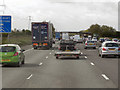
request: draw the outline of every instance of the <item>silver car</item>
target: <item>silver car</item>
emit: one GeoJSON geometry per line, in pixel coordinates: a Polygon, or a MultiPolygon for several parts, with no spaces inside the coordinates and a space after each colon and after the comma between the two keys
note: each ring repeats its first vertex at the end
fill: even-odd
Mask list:
{"type": "Polygon", "coordinates": [[[120,56],[120,48],[117,42],[111,41],[105,41],[107,42],[103,42],[101,47],[99,47],[99,57],[100,55],[103,59],[105,56],[113,55],[116,56],[120,56]]]}
{"type": "Polygon", "coordinates": [[[96,49],[96,42],[94,41],[89,41],[89,40],[85,42],[85,48],[84,46],[85,49],[89,48],[93,48],[96,49]]]}

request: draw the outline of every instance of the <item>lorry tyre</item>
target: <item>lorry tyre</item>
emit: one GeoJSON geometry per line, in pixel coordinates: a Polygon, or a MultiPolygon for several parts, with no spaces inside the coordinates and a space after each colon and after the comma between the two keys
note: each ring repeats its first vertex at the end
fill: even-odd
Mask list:
{"type": "Polygon", "coordinates": [[[55,58],[58,59],[58,57],[55,58]]]}

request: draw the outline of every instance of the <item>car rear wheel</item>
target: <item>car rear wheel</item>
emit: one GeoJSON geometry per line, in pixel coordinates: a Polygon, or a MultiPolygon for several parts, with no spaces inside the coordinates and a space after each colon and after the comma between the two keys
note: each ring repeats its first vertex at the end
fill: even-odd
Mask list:
{"type": "Polygon", "coordinates": [[[22,62],[22,64],[25,64],[25,57],[22,62]]]}
{"type": "Polygon", "coordinates": [[[79,59],[79,56],[76,58],[79,59]]]}
{"type": "Polygon", "coordinates": [[[34,49],[37,49],[37,47],[34,47],[34,49]]]}
{"type": "Polygon", "coordinates": [[[87,47],[83,48],[86,49],[87,49],[87,47]]]}
{"type": "Polygon", "coordinates": [[[58,59],[58,56],[55,58],[58,59]]]}
{"type": "Polygon", "coordinates": [[[17,67],[21,67],[22,63],[20,60],[16,65],[17,67]]]}
{"type": "Polygon", "coordinates": [[[106,57],[104,56],[106,55],[101,55],[102,58],[106,57]]]}

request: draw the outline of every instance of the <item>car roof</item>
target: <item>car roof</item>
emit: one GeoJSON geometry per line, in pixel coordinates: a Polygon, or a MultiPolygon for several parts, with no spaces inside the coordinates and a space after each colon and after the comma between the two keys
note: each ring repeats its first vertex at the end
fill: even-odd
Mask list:
{"type": "Polygon", "coordinates": [[[4,44],[0,45],[1,46],[15,46],[15,47],[19,45],[16,44],[4,44]]]}
{"type": "Polygon", "coordinates": [[[108,43],[116,43],[118,42],[110,41],[106,41],[104,42],[103,43],[103,44],[108,43]]]}

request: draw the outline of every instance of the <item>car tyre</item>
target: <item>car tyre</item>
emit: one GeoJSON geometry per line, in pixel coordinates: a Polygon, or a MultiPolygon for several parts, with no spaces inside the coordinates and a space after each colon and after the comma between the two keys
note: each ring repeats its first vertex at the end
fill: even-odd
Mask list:
{"type": "Polygon", "coordinates": [[[106,55],[101,55],[102,58],[106,57],[104,56],[106,55]]]}
{"type": "Polygon", "coordinates": [[[25,57],[22,62],[22,64],[25,64],[25,57]]]}
{"type": "Polygon", "coordinates": [[[38,47],[34,47],[35,51],[37,48],[38,47]]]}
{"type": "Polygon", "coordinates": [[[21,67],[22,63],[22,62],[19,61],[16,65],[17,67],[21,67]]]}
{"type": "Polygon", "coordinates": [[[96,47],[92,48],[95,49],[96,49],[96,47]]]}
{"type": "Polygon", "coordinates": [[[83,48],[86,49],[87,49],[87,47],[83,48]]]}

